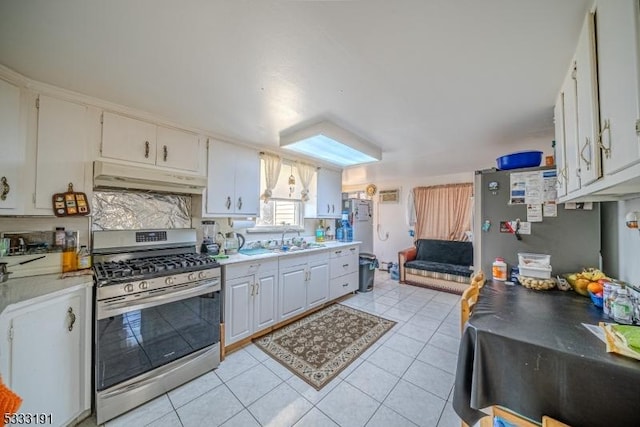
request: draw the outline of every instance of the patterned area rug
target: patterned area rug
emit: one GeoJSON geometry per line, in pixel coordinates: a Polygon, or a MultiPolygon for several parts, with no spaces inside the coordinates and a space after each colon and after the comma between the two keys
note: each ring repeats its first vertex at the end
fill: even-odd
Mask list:
{"type": "Polygon", "coordinates": [[[268,354],[318,390],[330,381],[344,369],[386,332],[395,325],[395,322],[339,304],[334,304],[255,340],[255,344],[268,354]]]}

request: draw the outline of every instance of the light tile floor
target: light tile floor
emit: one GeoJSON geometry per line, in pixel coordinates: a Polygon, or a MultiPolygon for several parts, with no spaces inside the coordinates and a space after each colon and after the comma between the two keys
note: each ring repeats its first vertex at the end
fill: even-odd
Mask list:
{"type": "MultiPolygon", "coordinates": [[[[369,426],[402,426],[459,427],[460,422],[451,405],[457,354],[460,335],[459,296],[422,288],[399,284],[391,280],[387,272],[377,271],[373,291],[353,296],[341,303],[397,321],[396,325],[319,392],[315,390],[252,344],[227,356],[218,368],[109,422],[105,426],[237,426],[241,427],[260,426],[342,426],[346,427],[369,426]]],[[[95,417],[81,423],[82,427],[95,426],[95,417]]]]}

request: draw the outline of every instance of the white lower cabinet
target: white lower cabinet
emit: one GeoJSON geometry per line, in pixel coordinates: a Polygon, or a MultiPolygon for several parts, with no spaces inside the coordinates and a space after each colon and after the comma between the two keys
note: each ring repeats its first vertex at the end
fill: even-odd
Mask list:
{"type": "Polygon", "coordinates": [[[0,317],[0,325],[2,332],[2,344],[0,352],[1,370],[4,382],[23,399],[19,413],[51,414],[53,426],[66,426],[91,407],[91,290],[83,286],[34,303],[20,304],[20,308],[14,309],[8,308],[0,317]]]}
{"type": "Polygon", "coordinates": [[[281,321],[302,313],[306,310],[306,296],[307,274],[307,260],[305,256],[298,256],[281,261],[279,275],[279,314],[281,321]]]}
{"type": "Polygon", "coordinates": [[[315,251],[310,253],[290,254],[270,259],[224,265],[224,281],[225,346],[242,340],[281,322],[303,314],[307,311],[358,289],[358,244],[330,250],[315,251]]]}
{"type": "Polygon", "coordinates": [[[328,253],[325,251],[315,253],[283,257],[280,259],[279,310],[280,320],[285,320],[300,314],[327,301],[329,297],[328,287],[329,283],[328,253]]]}
{"type": "Polygon", "coordinates": [[[358,277],[359,255],[358,245],[348,247],[336,248],[330,252],[330,272],[329,299],[335,299],[345,295],[358,289],[358,277]]]}
{"type": "Polygon", "coordinates": [[[224,286],[225,300],[225,345],[232,344],[276,323],[277,319],[276,298],[278,287],[278,261],[269,261],[267,262],[259,262],[234,264],[225,266],[225,282],[224,286]]]}

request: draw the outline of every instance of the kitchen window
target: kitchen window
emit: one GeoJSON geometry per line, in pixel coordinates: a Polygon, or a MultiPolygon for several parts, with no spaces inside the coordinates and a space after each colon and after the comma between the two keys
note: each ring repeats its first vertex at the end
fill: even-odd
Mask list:
{"type": "Polygon", "coordinates": [[[284,226],[293,228],[298,227],[303,227],[303,206],[301,200],[281,199],[271,199],[266,203],[261,203],[260,208],[260,215],[256,222],[256,228],[261,227],[267,227],[271,228],[284,226]]]}
{"type": "MultiPolygon", "coordinates": [[[[272,196],[266,204],[263,200],[260,203],[260,209],[259,216],[256,220],[256,227],[251,230],[255,232],[266,231],[277,231],[285,227],[288,229],[303,229],[304,225],[304,205],[301,200],[302,185],[295,164],[287,160],[284,160],[279,175],[276,186],[272,191],[272,196]]],[[[264,193],[266,186],[266,181],[264,167],[264,162],[261,162],[260,183],[260,193],[264,193]]]]}

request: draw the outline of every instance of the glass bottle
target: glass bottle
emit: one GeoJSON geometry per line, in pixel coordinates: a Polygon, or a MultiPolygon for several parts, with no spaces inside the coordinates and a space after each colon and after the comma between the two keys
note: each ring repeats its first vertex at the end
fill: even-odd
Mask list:
{"type": "Polygon", "coordinates": [[[91,267],[91,256],[88,250],[86,245],[82,245],[77,253],[77,269],[79,270],[83,269],[87,269],[91,267]]]}

